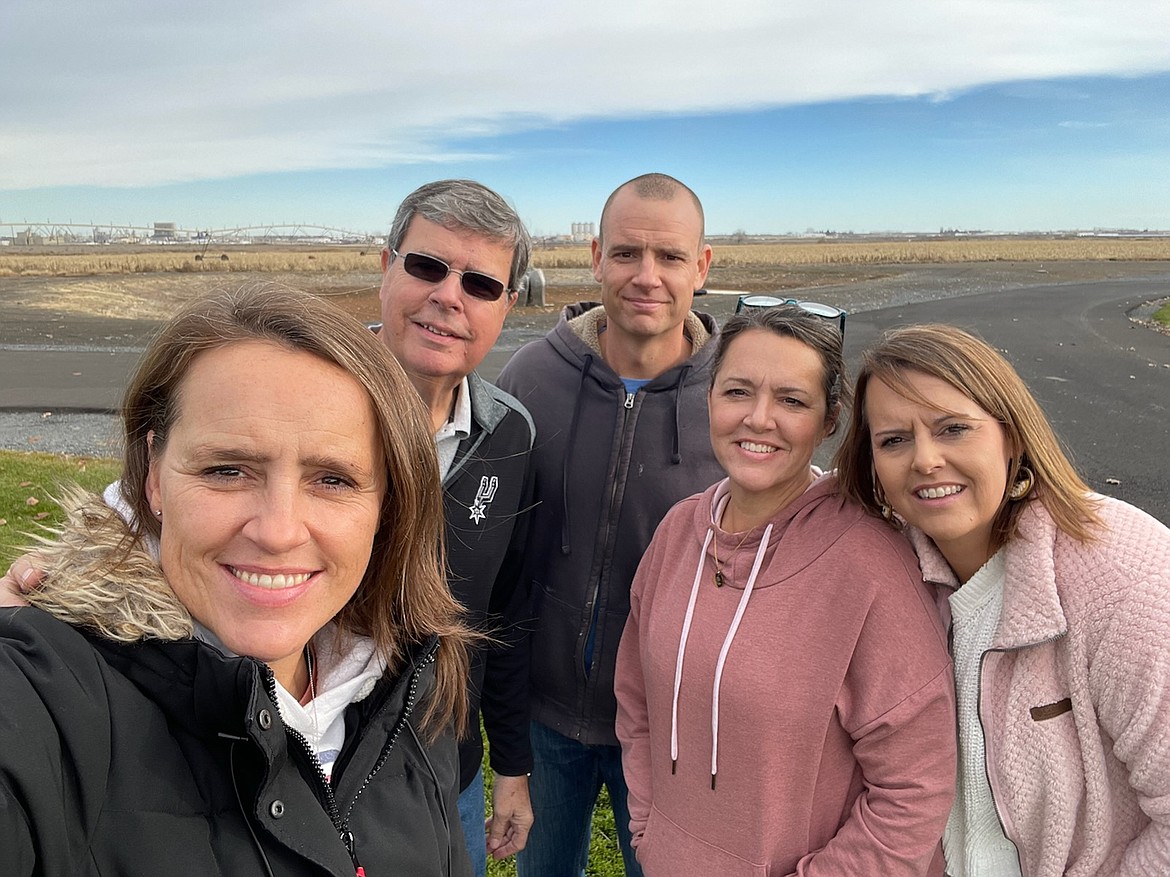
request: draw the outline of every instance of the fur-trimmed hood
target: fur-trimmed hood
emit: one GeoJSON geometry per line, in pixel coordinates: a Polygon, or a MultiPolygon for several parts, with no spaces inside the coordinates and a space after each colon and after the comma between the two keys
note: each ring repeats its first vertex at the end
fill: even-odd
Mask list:
{"type": "Polygon", "coordinates": [[[68,519],[51,539],[40,540],[49,577],[29,598],[45,612],[25,607],[0,610],[0,873],[98,874],[144,877],[158,873],[160,863],[174,863],[186,874],[231,874],[355,874],[355,855],[369,872],[441,877],[470,873],[455,806],[459,760],[451,734],[424,735],[418,723],[436,695],[437,636],[412,650],[400,674],[379,677],[366,697],[344,704],[338,748],[346,759],[334,765],[327,795],[305,746],[286,730],[296,727],[281,706],[280,688],[271,670],[256,658],[229,655],[192,635],[196,627],[138,536],[99,498],[74,490],[62,498],[68,519]]]}
{"type": "MultiPolygon", "coordinates": [[[[606,313],[603,306],[594,302],[584,302],[577,305],[569,305],[563,310],[562,318],[576,335],[590,347],[597,355],[601,357],[600,335],[607,323],[606,313]]],[[[684,319],[684,335],[691,342],[693,353],[703,349],[713,336],[713,325],[710,329],[700,314],[689,310],[684,319]]]]}
{"type": "Polygon", "coordinates": [[[165,579],[159,565],[145,546],[144,537],[132,530],[117,513],[96,496],[76,487],[66,489],[60,503],[66,514],[65,523],[48,538],[38,538],[37,550],[47,576],[41,585],[26,595],[28,602],[69,625],[94,631],[109,640],[130,642],[154,639],[170,641],[191,638],[195,632],[195,621],[165,579]]]}

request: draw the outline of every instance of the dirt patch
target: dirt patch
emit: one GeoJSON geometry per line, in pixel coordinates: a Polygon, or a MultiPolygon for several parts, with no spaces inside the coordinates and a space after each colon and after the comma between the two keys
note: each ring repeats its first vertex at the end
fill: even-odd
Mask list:
{"type": "MultiPolygon", "coordinates": [[[[376,322],[380,315],[378,273],[237,273],[228,275],[159,273],[94,277],[0,277],[0,344],[84,344],[102,346],[139,346],[186,300],[217,288],[272,282],[296,286],[329,298],[361,321],[376,322]]],[[[711,289],[788,294],[803,298],[819,298],[854,312],[905,302],[1027,285],[1145,276],[1165,271],[1165,263],[1137,262],[1083,261],[1058,263],[1013,262],[885,265],[731,266],[713,268],[707,282],[711,289]]],[[[508,326],[519,328],[550,327],[566,304],[599,298],[600,288],[587,268],[546,269],[546,306],[514,308],[508,326]]],[[[696,299],[696,307],[722,318],[734,308],[735,297],[714,295],[696,299]]]]}

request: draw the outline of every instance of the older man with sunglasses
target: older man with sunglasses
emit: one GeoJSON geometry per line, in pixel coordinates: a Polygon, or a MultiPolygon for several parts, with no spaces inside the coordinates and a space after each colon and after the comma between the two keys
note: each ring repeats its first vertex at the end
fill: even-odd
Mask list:
{"type": "MultiPolygon", "coordinates": [[[[529,743],[528,664],[525,631],[530,612],[527,590],[519,586],[527,511],[531,505],[529,458],[535,431],[527,411],[512,397],[483,380],[474,372],[499,336],[506,315],[517,299],[515,288],[528,267],[532,242],[519,217],[495,191],[468,180],[445,180],[424,185],[406,197],[396,213],[382,259],[383,277],[379,295],[383,320],[377,334],[397,358],[430,411],[442,476],[449,585],[472,617],[492,635],[493,644],[474,654],[469,677],[471,716],[460,749],[460,817],[475,873],[485,875],[487,851],[498,860],[523,849],[533,820],[527,778],[533,762],[529,743]],[[481,707],[494,775],[491,822],[485,825],[480,718],[481,707]]],[[[19,559],[0,580],[0,605],[18,605],[21,590],[36,586],[39,576],[34,555],[19,559]]]]}
{"type": "Polygon", "coordinates": [[[518,571],[523,546],[524,516],[531,503],[527,463],[535,432],[527,412],[515,399],[480,378],[475,371],[498,338],[506,316],[517,300],[516,286],[527,270],[532,245],[521,220],[499,195],[480,184],[460,179],[426,184],[406,197],[396,213],[382,257],[380,338],[396,356],[430,411],[444,487],[449,581],[453,592],[500,643],[474,655],[470,681],[473,721],[460,745],[461,787],[459,806],[471,858],[479,875],[486,871],[481,736],[478,706],[482,710],[494,775],[492,816],[485,843],[497,860],[523,849],[532,821],[527,775],[531,768],[528,728],[528,665],[523,632],[529,611],[526,589],[520,587],[518,571]]]}

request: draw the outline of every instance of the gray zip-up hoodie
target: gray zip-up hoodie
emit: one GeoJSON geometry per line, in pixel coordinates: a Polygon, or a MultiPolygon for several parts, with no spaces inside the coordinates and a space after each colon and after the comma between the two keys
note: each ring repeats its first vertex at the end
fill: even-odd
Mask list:
{"type": "Polygon", "coordinates": [[[532,454],[536,499],[525,562],[525,575],[531,582],[536,619],[531,644],[532,718],[563,735],[587,744],[617,745],[613,685],[616,652],[629,608],[629,587],[638,564],[659,522],[674,503],[709,486],[723,475],[710,447],[707,406],[710,369],[718,330],[711,316],[691,312],[684,328],[696,352],[631,395],[601,355],[596,339],[606,319],[599,303],[587,302],[567,307],[553,332],[515,353],[496,383],[523,403],[536,422],[537,438],[532,454]]]}

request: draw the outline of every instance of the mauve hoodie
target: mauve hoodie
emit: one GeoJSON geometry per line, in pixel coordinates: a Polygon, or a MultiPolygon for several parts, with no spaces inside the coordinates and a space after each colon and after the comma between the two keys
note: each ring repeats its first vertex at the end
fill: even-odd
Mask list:
{"type": "Polygon", "coordinates": [[[633,581],[630,616],[619,648],[616,680],[617,732],[622,745],[635,847],[647,877],[770,875],[941,875],[940,839],[952,801],[956,769],[955,712],[952,673],[942,626],[910,545],[899,533],[839,495],[835,478],[829,474],[744,540],[713,525],[712,509],[726,492],[726,480],[676,505],[661,523],[633,581]],[[711,543],[716,539],[727,585],[716,588],[711,543]],[[679,644],[692,599],[691,618],[683,649],[679,644]],[[672,766],[672,724],[678,763],[672,766]],[[672,723],[677,678],[677,717],[672,723]]]}

